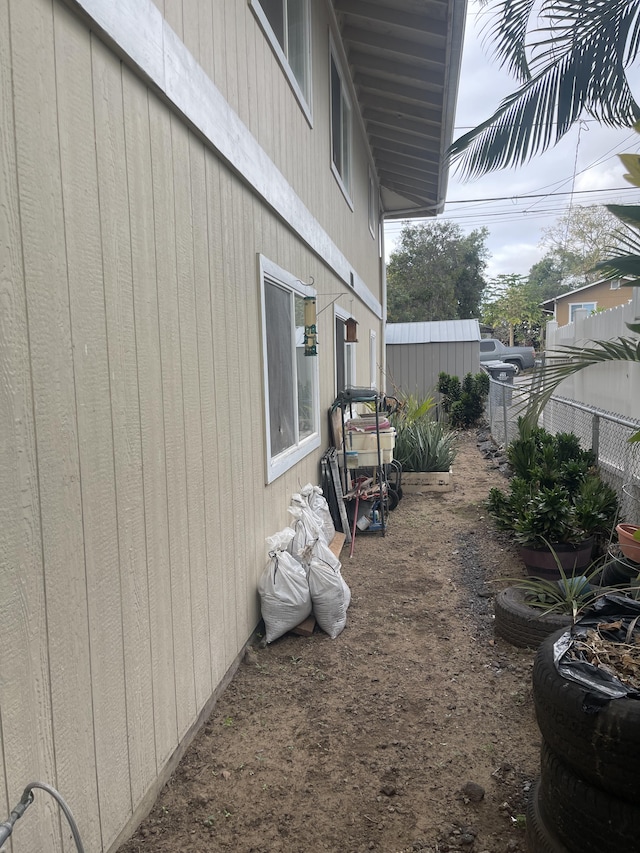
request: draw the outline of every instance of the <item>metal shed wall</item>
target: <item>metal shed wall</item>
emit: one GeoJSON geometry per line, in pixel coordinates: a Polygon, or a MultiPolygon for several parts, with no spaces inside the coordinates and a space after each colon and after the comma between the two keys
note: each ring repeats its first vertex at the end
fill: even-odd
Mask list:
{"type": "Polygon", "coordinates": [[[477,341],[453,341],[428,343],[386,345],[387,366],[386,373],[386,389],[388,394],[402,393],[423,396],[431,395],[435,391],[440,371],[463,378],[468,372],[475,373],[480,370],[479,355],[479,346],[477,341]]]}

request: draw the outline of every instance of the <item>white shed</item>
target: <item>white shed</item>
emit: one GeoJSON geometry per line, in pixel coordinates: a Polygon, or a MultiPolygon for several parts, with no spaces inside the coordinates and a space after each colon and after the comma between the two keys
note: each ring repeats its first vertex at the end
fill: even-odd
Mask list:
{"type": "Polygon", "coordinates": [[[463,378],[468,372],[475,373],[480,371],[479,352],[480,330],[477,319],[386,324],[386,390],[389,395],[399,392],[406,394],[415,394],[422,397],[432,394],[437,384],[439,374],[443,372],[463,378]]]}

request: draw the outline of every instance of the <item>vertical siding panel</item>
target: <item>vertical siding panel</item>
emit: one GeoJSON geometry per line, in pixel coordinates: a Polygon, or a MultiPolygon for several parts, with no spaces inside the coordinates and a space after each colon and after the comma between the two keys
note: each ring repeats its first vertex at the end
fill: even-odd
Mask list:
{"type": "Polygon", "coordinates": [[[212,686],[216,686],[224,675],[224,644],[225,622],[221,545],[223,533],[220,527],[220,471],[217,455],[217,425],[218,417],[213,348],[212,303],[212,256],[216,247],[210,244],[209,220],[212,214],[206,166],[207,154],[201,143],[190,135],[191,166],[191,184],[194,227],[194,259],[196,314],[201,411],[203,484],[209,633],[208,642],[210,653],[212,686]]]}
{"type": "Polygon", "coordinates": [[[124,664],[130,773],[133,808],[140,801],[157,771],[154,738],[146,543],[145,536],[139,396],[136,356],[129,208],[126,166],[121,66],[110,51],[94,38],[93,43],[95,108],[101,237],[104,263],[104,281],[115,461],[116,501],[123,614],[124,664]]]}
{"type": "Polygon", "coordinates": [[[233,564],[237,615],[236,630],[236,640],[237,648],[246,638],[246,571],[247,545],[244,529],[249,520],[246,516],[245,493],[245,456],[248,452],[248,426],[242,405],[244,391],[244,359],[245,343],[242,336],[240,316],[244,310],[244,295],[246,284],[244,277],[244,239],[238,215],[238,195],[240,191],[238,183],[228,170],[222,169],[221,174],[221,196],[227,221],[223,223],[223,261],[225,297],[226,336],[229,355],[227,363],[228,381],[229,440],[232,446],[230,470],[232,516],[233,564]]]}
{"type": "Polygon", "coordinates": [[[163,405],[166,459],[171,577],[171,600],[174,641],[178,735],[182,737],[192,721],[195,710],[195,690],[193,670],[193,646],[191,622],[191,601],[189,571],[189,551],[185,451],[184,412],[177,284],[175,221],[176,213],[173,181],[171,115],[153,98],[149,101],[150,117],[156,246],[163,405]]]}
{"type": "Polygon", "coordinates": [[[143,84],[123,67],[123,91],[130,221],[137,366],[142,448],[142,460],[152,674],[155,749],[159,767],[165,762],[177,744],[177,720],[171,590],[168,509],[157,283],[154,209],[148,93],[143,84]]]}
{"type": "MultiPolygon", "coordinates": [[[[48,651],[36,450],[20,226],[12,95],[9,5],[4,3],[0,8],[0,447],[3,455],[0,470],[0,564],[3,592],[0,598],[0,756],[5,773],[0,773],[0,808],[5,816],[16,805],[28,778],[54,779],[53,744],[48,651]]],[[[58,852],[56,808],[47,804],[41,821],[28,823],[20,837],[25,849],[36,850],[52,845],[58,852]]]]}
{"type": "Polygon", "coordinates": [[[217,443],[221,491],[226,498],[221,503],[221,529],[224,534],[220,541],[220,557],[223,575],[224,610],[226,621],[224,636],[224,656],[225,670],[232,663],[237,649],[237,631],[238,605],[235,586],[234,542],[232,533],[236,509],[233,500],[235,475],[235,458],[244,451],[238,444],[238,432],[236,427],[231,428],[230,417],[238,418],[238,408],[233,408],[231,400],[230,363],[235,357],[228,342],[232,326],[229,317],[229,299],[225,282],[229,260],[225,256],[229,228],[227,219],[231,205],[229,178],[225,168],[212,156],[208,154],[207,158],[210,216],[209,220],[210,240],[210,257],[213,263],[212,272],[212,310],[217,419],[217,443]]]}
{"type": "Polygon", "coordinates": [[[59,129],[71,325],[78,422],[82,507],[89,615],[91,671],[98,790],[100,801],[100,822],[103,846],[108,846],[120,829],[122,816],[130,812],[131,800],[129,779],[123,665],[122,611],[115,499],[114,460],[100,231],[93,109],[91,49],[88,31],[66,7],[55,5],[54,21],[59,129]]]}
{"type": "Polygon", "coordinates": [[[11,4],[11,29],[20,205],[33,386],[42,529],[56,771],[51,781],[61,792],[78,818],[82,838],[91,850],[101,847],[95,771],[89,643],[75,403],[58,136],[51,4],[24,2],[11,4]]]}
{"type": "Polygon", "coordinates": [[[225,25],[225,3],[218,0],[211,0],[213,14],[212,27],[212,36],[214,67],[214,82],[228,101],[227,82],[226,32],[225,25]]]}
{"type": "Polygon", "coordinates": [[[246,28],[248,15],[252,15],[248,3],[235,4],[236,32],[236,57],[237,103],[236,110],[240,117],[248,128],[252,123],[252,116],[250,110],[250,76],[248,72],[248,66],[251,60],[247,52],[246,28]]]}
{"type": "Polygon", "coordinates": [[[194,229],[206,227],[205,223],[193,223],[191,187],[189,132],[180,121],[172,117],[172,134],[176,221],[176,247],[178,274],[178,307],[184,414],[186,482],[187,488],[187,511],[189,542],[189,572],[191,592],[191,619],[193,642],[193,667],[196,692],[196,706],[199,711],[211,694],[211,669],[208,630],[208,609],[202,453],[202,435],[194,272],[194,229]]]}
{"type": "Polygon", "coordinates": [[[200,48],[200,43],[199,20],[200,14],[199,7],[204,3],[208,4],[211,0],[185,0],[183,11],[183,21],[182,40],[187,48],[199,64],[203,66],[200,48]]]}
{"type": "MultiPolygon", "coordinates": [[[[167,23],[180,38],[183,39],[183,0],[164,0],[164,17],[167,23]]],[[[188,3],[192,3],[194,0],[187,0],[188,3]]]]}
{"type": "Polygon", "coordinates": [[[213,26],[213,19],[212,0],[199,0],[198,7],[199,56],[201,65],[211,80],[215,80],[214,44],[212,36],[213,26]]]}

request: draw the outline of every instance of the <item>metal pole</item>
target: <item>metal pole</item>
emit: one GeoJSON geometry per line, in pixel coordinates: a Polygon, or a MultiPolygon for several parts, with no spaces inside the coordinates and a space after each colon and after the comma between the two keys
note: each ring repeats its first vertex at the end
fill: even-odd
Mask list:
{"type": "Polygon", "coordinates": [[[502,384],[503,394],[503,407],[504,429],[504,446],[506,447],[508,443],[508,420],[507,415],[506,392],[506,384],[504,383],[502,384]]]}
{"type": "Polygon", "coordinates": [[[592,417],[592,435],[591,444],[592,450],[596,457],[596,462],[599,463],[599,442],[600,424],[600,420],[599,415],[594,413],[592,417]]]}

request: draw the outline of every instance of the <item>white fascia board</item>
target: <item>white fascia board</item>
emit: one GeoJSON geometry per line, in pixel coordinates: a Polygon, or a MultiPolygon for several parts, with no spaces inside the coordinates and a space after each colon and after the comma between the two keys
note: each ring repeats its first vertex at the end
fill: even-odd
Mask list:
{"type": "Polygon", "coordinates": [[[382,319],[382,306],[327,233],[296,193],[178,36],[169,26],[152,0],[65,0],[71,7],[78,9],[91,20],[130,65],[150,81],[201,134],[247,185],[274,210],[300,238],[361,300],[378,318],[382,319]],[[349,287],[352,274],[354,281],[353,289],[349,287]]]}

